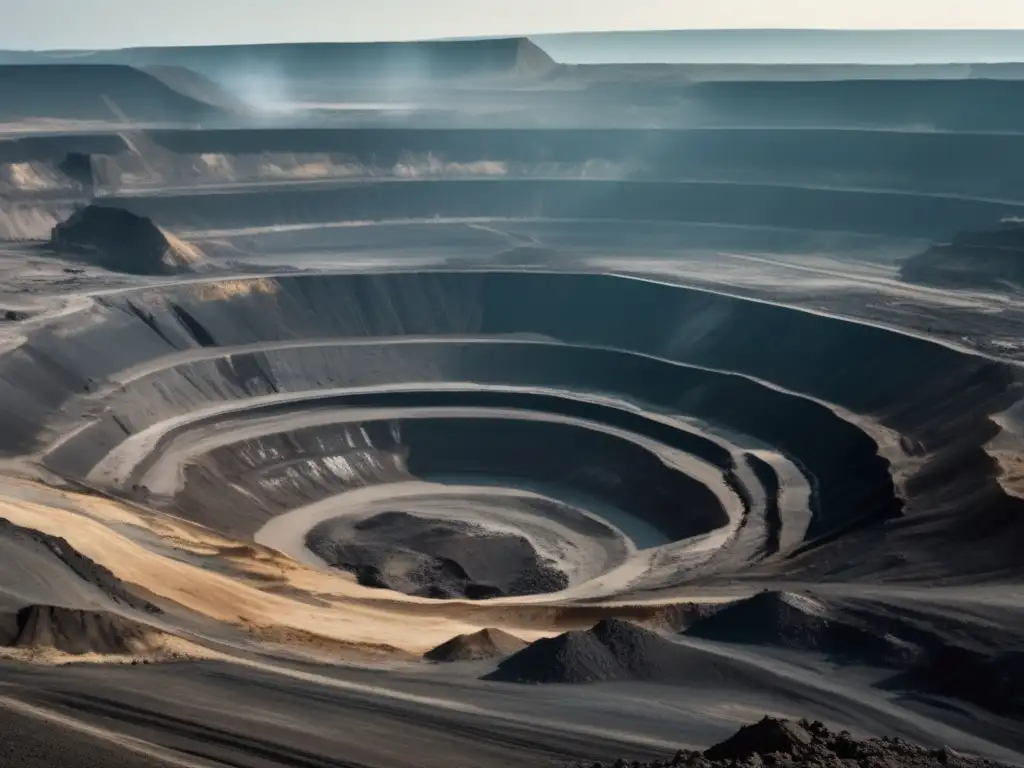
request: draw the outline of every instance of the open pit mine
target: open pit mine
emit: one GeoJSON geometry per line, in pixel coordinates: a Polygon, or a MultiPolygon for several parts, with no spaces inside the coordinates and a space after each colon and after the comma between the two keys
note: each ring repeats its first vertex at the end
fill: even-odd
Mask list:
{"type": "Polygon", "coordinates": [[[272,768],[534,768],[575,765],[989,766],[1024,762],[1024,65],[572,65],[553,59],[539,39],[423,43],[247,46],[0,55],[0,763],[11,768],[272,768]]]}

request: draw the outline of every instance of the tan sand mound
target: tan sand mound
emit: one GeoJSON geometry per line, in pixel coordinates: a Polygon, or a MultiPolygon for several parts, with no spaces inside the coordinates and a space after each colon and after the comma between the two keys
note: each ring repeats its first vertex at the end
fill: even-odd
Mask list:
{"type": "Polygon", "coordinates": [[[160,228],[151,220],[118,208],[89,205],[75,212],[71,217],[55,226],[51,234],[51,247],[78,260],[113,271],[141,275],[166,275],[190,271],[202,266],[207,260],[198,248],[181,240],[160,228]]]}
{"type": "Polygon", "coordinates": [[[441,662],[475,661],[480,660],[505,658],[527,647],[527,642],[511,634],[495,628],[487,628],[475,633],[459,635],[425,653],[424,658],[430,661],[441,662]]]}

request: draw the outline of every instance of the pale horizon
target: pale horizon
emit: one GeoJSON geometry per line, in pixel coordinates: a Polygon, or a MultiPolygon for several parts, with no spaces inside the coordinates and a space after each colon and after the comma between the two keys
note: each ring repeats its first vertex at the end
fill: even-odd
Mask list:
{"type": "Polygon", "coordinates": [[[327,42],[363,42],[544,35],[580,32],[704,30],[958,30],[991,31],[1024,29],[1024,3],[1019,0],[979,0],[969,6],[950,0],[939,2],[872,0],[839,3],[828,0],[716,0],[712,2],[686,2],[682,0],[639,0],[598,4],[576,0],[522,0],[514,4],[492,0],[431,0],[428,8],[423,0],[375,0],[371,3],[342,0],[216,0],[183,0],[151,2],[136,0],[31,0],[0,0],[0,12],[6,23],[0,31],[0,48],[22,50],[115,48],[149,46],[327,42]]]}

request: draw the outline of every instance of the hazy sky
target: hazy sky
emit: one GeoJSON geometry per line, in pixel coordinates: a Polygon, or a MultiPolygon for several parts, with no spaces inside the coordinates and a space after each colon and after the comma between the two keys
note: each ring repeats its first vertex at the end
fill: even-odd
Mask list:
{"type": "Polygon", "coordinates": [[[400,39],[622,29],[755,28],[1024,28],[1024,0],[0,0],[0,48],[75,48],[216,43],[400,39]]]}

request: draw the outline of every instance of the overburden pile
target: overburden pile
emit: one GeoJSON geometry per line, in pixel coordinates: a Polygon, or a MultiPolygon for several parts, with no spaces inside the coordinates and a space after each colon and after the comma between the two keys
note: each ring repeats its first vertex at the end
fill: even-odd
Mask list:
{"type": "Polygon", "coordinates": [[[686,650],[653,632],[622,620],[610,619],[601,621],[589,630],[570,631],[556,637],[540,639],[502,662],[495,671],[484,678],[492,681],[526,683],[586,683],[621,680],[670,680],[683,675],[690,657],[686,650]]]}
{"type": "Polygon", "coordinates": [[[58,224],[52,231],[50,245],[56,251],[71,255],[78,260],[112,271],[140,275],[166,275],[191,271],[203,265],[205,257],[198,249],[180,240],[155,224],[152,220],[119,208],[90,205],[77,211],[67,220],[58,224]]]}
{"type": "Polygon", "coordinates": [[[527,643],[516,636],[498,629],[488,628],[475,633],[459,635],[425,653],[424,658],[430,661],[443,662],[471,661],[504,658],[527,647],[527,643]]]}

